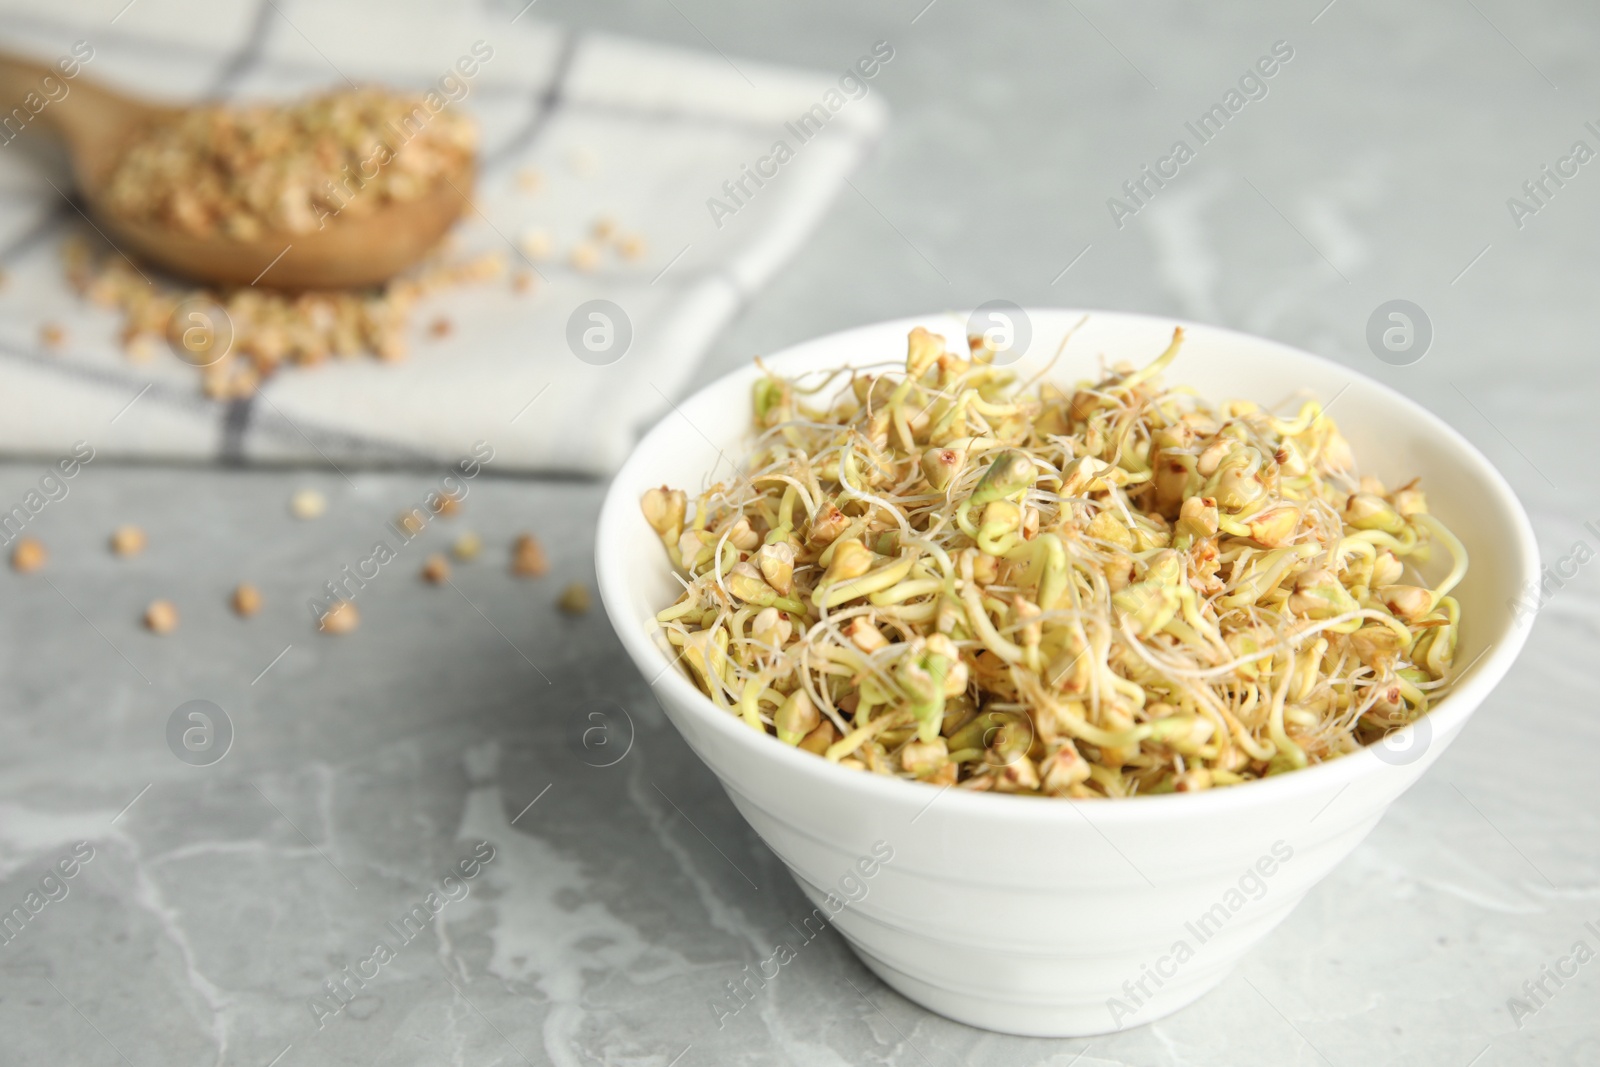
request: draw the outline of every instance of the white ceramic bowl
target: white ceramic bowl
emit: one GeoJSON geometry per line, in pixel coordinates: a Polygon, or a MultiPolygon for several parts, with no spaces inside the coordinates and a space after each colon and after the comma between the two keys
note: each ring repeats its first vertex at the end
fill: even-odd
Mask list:
{"type": "MultiPolygon", "coordinates": [[[[1430,714],[1379,748],[1275,778],[1205,793],[1094,801],[1039,800],[932,787],[846,770],[756,732],[711,704],[672,662],[652,617],[679,594],[665,554],[638,509],[642,492],[663,483],[693,491],[730,475],[747,441],[754,366],[726,376],[681,404],[646,436],[614,480],[601,515],[597,541],[598,584],[610,621],[671,719],[825,917],[840,883],[860,898],[832,918],[866,965],[905,996],[941,1014],[983,1028],[1035,1036],[1090,1035],[1148,1022],[1190,1003],[1220,982],[1246,949],[1265,936],[1316,883],[1366,836],[1387,808],[1444,750],[1515,659],[1530,627],[1514,622],[1509,604],[1539,570],[1534,536],[1522,508],[1499,473],[1453,429],[1397,392],[1329,362],[1274,342],[1188,323],[1188,338],[1167,379],[1194,386],[1212,403],[1243,397],[1274,406],[1302,392],[1328,401],[1363,470],[1391,483],[1420,473],[1432,509],[1468,546],[1471,568],[1456,593],[1464,616],[1456,662],[1468,669],[1430,714]],[[894,857],[880,866],[870,860],[877,842],[894,857]]],[[[779,373],[903,359],[908,330],[919,324],[944,334],[955,351],[964,344],[965,316],[932,315],[858,328],[801,344],[765,361],[779,373]]],[[[1097,375],[1100,355],[1141,364],[1163,351],[1174,324],[1171,320],[1095,311],[1049,376],[1062,384],[1097,375]]],[[[1034,341],[1017,370],[1041,368],[1080,311],[1030,310],[1034,341]]]]}

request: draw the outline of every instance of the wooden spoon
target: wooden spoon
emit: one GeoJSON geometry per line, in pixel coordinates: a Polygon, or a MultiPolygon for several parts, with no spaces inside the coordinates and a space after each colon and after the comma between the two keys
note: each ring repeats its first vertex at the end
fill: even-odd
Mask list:
{"type": "Polygon", "coordinates": [[[261,284],[282,289],[365,287],[386,281],[432,251],[464,210],[474,177],[472,166],[436,190],[412,201],[387,203],[363,215],[336,215],[318,231],[267,233],[255,240],[240,240],[221,234],[198,235],[119,215],[107,208],[105,192],[123,152],[155,126],[178,119],[186,109],[151,104],[113,92],[80,76],[68,80],[54,69],[0,54],[0,102],[9,102],[27,116],[30,109],[22,104],[31,92],[38,101],[67,88],[67,95],[44,105],[32,121],[49,124],[65,141],[79,194],[118,249],[196,281],[229,285],[261,284]],[[53,94],[44,92],[45,78],[52,78],[53,94]]]}

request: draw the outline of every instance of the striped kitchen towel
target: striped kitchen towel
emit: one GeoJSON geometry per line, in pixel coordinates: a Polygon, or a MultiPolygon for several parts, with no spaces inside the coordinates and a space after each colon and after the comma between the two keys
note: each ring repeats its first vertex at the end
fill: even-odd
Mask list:
{"type": "Polygon", "coordinates": [[[86,440],[102,455],[144,459],[270,463],[405,465],[453,461],[483,440],[495,447],[495,470],[603,473],[619,464],[640,427],[667,407],[721,328],[805,240],[886,123],[877,82],[893,46],[868,42],[835,73],[801,71],[541,23],[523,3],[454,4],[368,0],[56,0],[0,0],[0,48],[45,62],[90,53],[75,75],[162,101],[284,98],[348,83],[433,91],[476,118],[484,136],[475,202],[453,235],[459,256],[501,250],[510,268],[540,275],[531,292],[517,292],[505,279],[432,293],[414,312],[409,356],[396,364],[365,358],[283,369],[250,398],[214,402],[201,394],[197,371],[165,351],[138,363],[122,350],[117,313],[87,302],[65,281],[60,248],[71,234],[106,244],[72,201],[66,165],[46,129],[28,128],[30,101],[0,101],[0,292],[0,454],[57,455],[86,440]],[[642,257],[608,256],[593,270],[575,270],[561,255],[605,216],[645,239],[642,257]],[[536,226],[548,232],[555,255],[531,260],[518,237],[536,226]],[[543,176],[536,193],[518,178],[531,168],[543,176]],[[426,326],[442,316],[452,325],[436,337],[426,326]]]}

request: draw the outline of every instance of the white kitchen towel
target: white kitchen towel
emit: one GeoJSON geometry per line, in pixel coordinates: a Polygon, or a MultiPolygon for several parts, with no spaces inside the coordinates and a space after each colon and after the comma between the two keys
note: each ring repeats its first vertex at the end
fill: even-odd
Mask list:
{"type": "Polygon", "coordinates": [[[478,42],[492,50],[456,104],[480,123],[484,145],[474,206],[455,232],[461,253],[502,249],[512,270],[538,269],[534,293],[516,294],[505,280],[454,288],[427,297],[413,314],[411,352],[400,364],[365,358],[283,369],[252,399],[220,402],[202,396],[196,371],[164,351],[147,363],[130,362],[118,340],[119,315],[81,299],[63,279],[60,246],[75,231],[104,242],[61,191],[71,189],[65,165],[44,129],[24,129],[0,153],[0,453],[51,456],[87,440],[99,455],[244,463],[421,464],[454,461],[481,440],[495,448],[494,470],[604,473],[620,463],[640,426],[666,409],[720,329],[804,241],[886,122],[877,82],[893,48],[867,41],[834,72],[800,71],[601,34],[577,33],[536,19],[533,5],[324,0],[55,0],[0,0],[0,48],[51,62],[84,40],[94,53],[79,75],[160,100],[293,98],[313,89],[371,82],[415,90],[437,85],[478,42]],[[577,272],[560,256],[603,215],[645,238],[647,253],[635,262],[608,254],[595,272],[577,272]],[[608,322],[574,312],[597,298],[621,308],[632,337],[625,354],[575,355],[570,332],[603,346],[608,322]],[[532,226],[548,230],[556,255],[526,263],[517,238],[532,226]],[[542,187],[531,195],[517,179],[530,166],[543,173],[542,187]],[[42,344],[45,324],[63,326],[64,343],[42,344]],[[454,327],[440,339],[426,329],[440,316],[454,327]]]}

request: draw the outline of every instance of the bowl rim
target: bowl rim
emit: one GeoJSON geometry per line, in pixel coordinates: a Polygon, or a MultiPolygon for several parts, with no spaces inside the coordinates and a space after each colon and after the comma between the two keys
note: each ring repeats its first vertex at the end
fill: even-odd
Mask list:
{"type": "MultiPolygon", "coordinates": [[[[819,787],[841,790],[882,806],[928,806],[945,793],[944,813],[1051,823],[1084,820],[1086,806],[1095,812],[1094,824],[1205,816],[1280,803],[1333,790],[1393,767],[1365,751],[1237,786],[1185,794],[1147,794],[1107,801],[1066,798],[1030,798],[942,787],[934,791],[920,783],[847,769],[753,731],[741,720],[716,707],[664,654],[642,625],[625,616],[626,584],[608,546],[621,538],[621,523],[639,504],[624,488],[636,481],[635,469],[682,432],[674,424],[682,409],[759,372],[752,362],[724,374],[672,407],[640,439],[609,485],[600,512],[595,545],[598,588],[610,622],[637,668],[648,662],[661,669],[651,687],[666,685],[672,699],[755,759],[767,759],[816,779],[819,787]]],[[[1410,397],[1350,367],[1276,340],[1212,325],[1172,317],[1103,309],[1028,307],[1022,311],[1034,320],[1084,316],[1165,327],[1277,348],[1284,355],[1358,380],[1403,406],[1427,431],[1450,446],[1489,491],[1490,504],[1510,517],[1525,585],[1539,575],[1539,554],[1532,526],[1523,506],[1498,469],[1455,429],[1410,397]]],[[[1426,723],[1434,736],[1452,737],[1508,672],[1532,631],[1532,618],[1524,626],[1509,622],[1451,692],[1423,717],[1396,734],[1415,744],[1418,724],[1426,723]]],[[[948,310],[863,324],[797,342],[761,359],[769,369],[785,371],[784,365],[863,333],[924,326],[962,314],[948,310]]]]}

